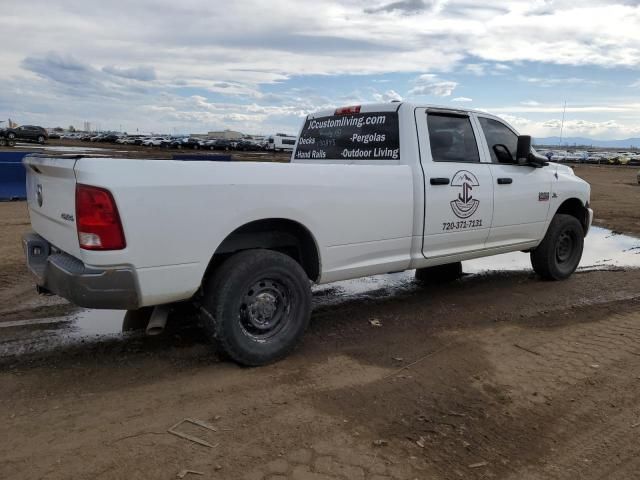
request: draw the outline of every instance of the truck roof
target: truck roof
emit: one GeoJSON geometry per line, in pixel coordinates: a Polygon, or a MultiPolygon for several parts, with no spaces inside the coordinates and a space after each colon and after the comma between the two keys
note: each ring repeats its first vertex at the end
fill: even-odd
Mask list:
{"type": "MultiPolygon", "coordinates": [[[[441,110],[445,110],[464,113],[465,112],[469,112],[480,113],[484,115],[494,116],[487,112],[474,109],[448,106],[433,104],[426,104],[400,101],[402,102],[374,103],[358,105],[360,108],[359,113],[388,112],[397,111],[403,104],[411,109],[416,108],[431,108],[441,110]]],[[[331,109],[325,109],[311,113],[307,118],[316,118],[335,115],[336,108],[331,109]]]]}

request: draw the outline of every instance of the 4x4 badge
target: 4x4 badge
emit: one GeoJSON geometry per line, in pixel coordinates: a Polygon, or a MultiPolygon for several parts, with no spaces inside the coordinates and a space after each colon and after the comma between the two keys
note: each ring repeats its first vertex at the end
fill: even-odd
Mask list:
{"type": "Polygon", "coordinates": [[[465,219],[473,215],[478,209],[480,202],[472,196],[473,187],[479,186],[479,182],[474,174],[465,170],[461,170],[455,174],[451,182],[451,186],[456,187],[461,187],[461,191],[456,200],[449,202],[454,213],[458,218],[465,219]]]}

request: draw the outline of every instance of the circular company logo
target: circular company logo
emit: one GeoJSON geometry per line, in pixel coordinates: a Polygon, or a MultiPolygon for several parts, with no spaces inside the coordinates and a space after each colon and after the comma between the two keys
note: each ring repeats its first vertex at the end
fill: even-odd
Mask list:
{"type": "Polygon", "coordinates": [[[456,173],[453,178],[451,184],[452,187],[459,187],[461,189],[456,200],[449,202],[454,213],[458,218],[465,219],[471,217],[477,210],[480,204],[480,201],[474,198],[472,194],[474,187],[479,187],[479,182],[474,174],[465,170],[461,170],[456,173]]]}
{"type": "Polygon", "coordinates": [[[43,203],[43,189],[41,184],[37,184],[36,195],[37,202],[39,207],[42,207],[43,203]]]}

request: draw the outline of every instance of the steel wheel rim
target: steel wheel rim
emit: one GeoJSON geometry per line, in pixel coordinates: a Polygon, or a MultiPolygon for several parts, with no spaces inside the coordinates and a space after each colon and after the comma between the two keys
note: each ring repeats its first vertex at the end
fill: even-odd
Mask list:
{"type": "Polygon", "coordinates": [[[565,263],[572,258],[576,243],[575,239],[575,235],[570,230],[565,230],[559,236],[556,248],[556,258],[559,264],[565,263]]]}
{"type": "Polygon", "coordinates": [[[289,290],[281,281],[270,279],[261,279],[248,288],[242,299],[239,311],[239,322],[243,333],[256,341],[265,342],[271,340],[276,336],[287,326],[290,321],[291,303],[289,290]]]}

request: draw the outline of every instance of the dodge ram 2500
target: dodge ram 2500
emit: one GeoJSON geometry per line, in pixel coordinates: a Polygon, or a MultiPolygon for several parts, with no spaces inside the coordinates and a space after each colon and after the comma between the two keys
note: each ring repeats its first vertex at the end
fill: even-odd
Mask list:
{"type": "Polygon", "coordinates": [[[593,214],[589,205],[590,187],[566,166],[550,163],[531,148],[531,137],[521,136],[500,118],[482,112],[399,103],[342,107],[309,115],[301,128],[290,163],[198,162],[106,158],[26,156],[28,203],[33,231],[23,239],[27,260],[41,290],[59,295],[82,307],[135,310],[156,305],[156,310],[181,301],[196,304],[209,334],[230,357],[241,364],[260,365],[282,358],[296,345],[308,325],[311,306],[311,285],[415,268],[417,281],[456,279],[462,273],[460,261],[514,251],[528,251],[534,271],[543,279],[560,280],[569,277],[577,268],[593,214]]]}

